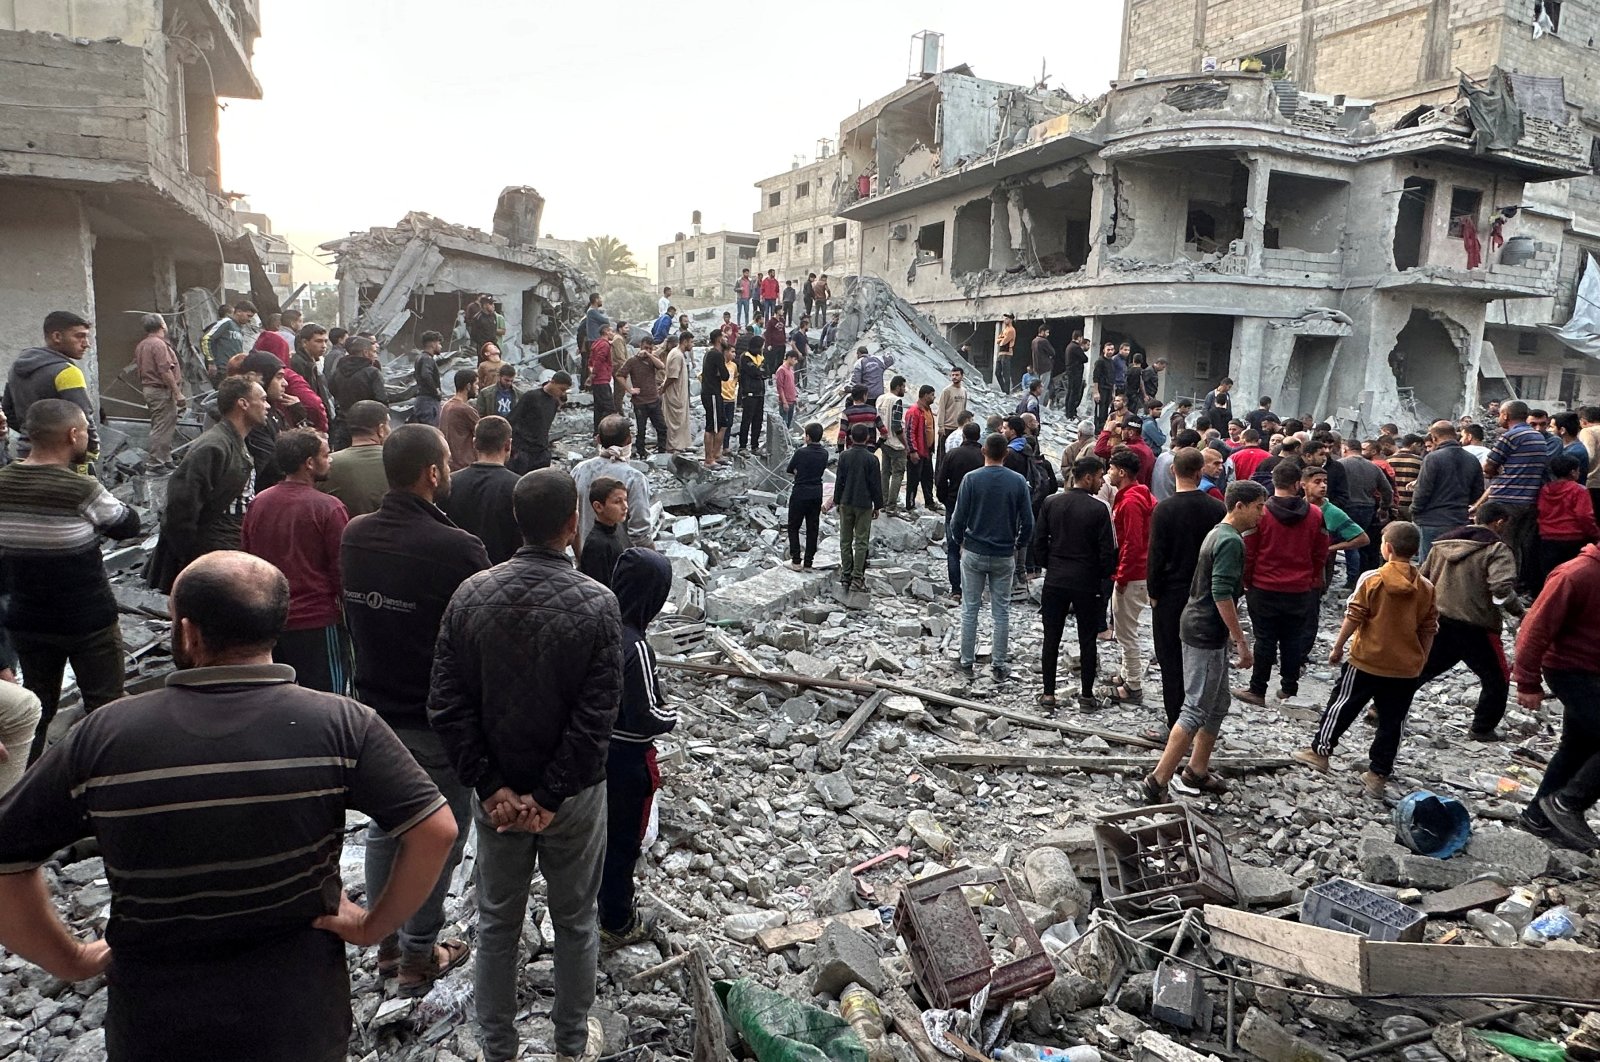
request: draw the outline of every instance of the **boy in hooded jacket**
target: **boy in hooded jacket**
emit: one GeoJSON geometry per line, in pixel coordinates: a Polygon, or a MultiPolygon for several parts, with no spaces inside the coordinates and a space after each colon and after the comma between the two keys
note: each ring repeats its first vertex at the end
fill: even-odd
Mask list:
{"type": "Polygon", "coordinates": [[[623,650],[623,691],[607,757],[607,837],[598,902],[601,946],[607,952],[648,939],[654,930],[655,916],[636,907],[634,873],[660,777],[654,739],[676,728],[677,711],[665,701],[657,673],[655,656],[645,637],[649,624],[660,612],[670,592],[673,571],[666,557],[653,549],[628,548],[617,561],[610,583],[622,618],[623,650]]]}

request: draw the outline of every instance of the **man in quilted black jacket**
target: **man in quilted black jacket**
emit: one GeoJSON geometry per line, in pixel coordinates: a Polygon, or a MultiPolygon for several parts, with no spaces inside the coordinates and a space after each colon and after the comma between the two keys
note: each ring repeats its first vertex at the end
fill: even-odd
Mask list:
{"type": "Polygon", "coordinates": [[[444,612],[430,683],[429,718],[462,782],[477,793],[479,938],[475,972],[476,1007],[485,1057],[491,1061],[515,1058],[519,1046],[515,1026],[518,951],[531,878],[537,866],[547,884],[548,907],[554,926],[556,999],[552,1011],[557,1059],[597,1059],[602,1045],[600,1022],[587,1016],[594,999],[598,942],[596,902],[606,842],[605,776],[608,748],[622,693],[620,613],[612,593],[576,571],[564,551],[576,535],[578,492],[570,475],[548,468],[524,475],[513,493],[514,513],[525,544],[507,562],[465,579],[444,612]]]}

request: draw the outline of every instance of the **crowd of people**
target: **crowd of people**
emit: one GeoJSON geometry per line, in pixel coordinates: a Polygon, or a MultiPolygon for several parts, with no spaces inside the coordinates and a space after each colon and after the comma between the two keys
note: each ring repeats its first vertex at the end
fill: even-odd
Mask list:
{"type": "MultiPolygon", "coordinates": [[[[850,360],[839,423],[793,425],[813,331],[766,276],[752,291],[749,317],[694,336],[664,290],[657,325],[635,345],[594,296],[579,332],[577,375],[594,400],[593,451],[569,469],[555,466],[551,433],[575,380],[563,370],[524,390],[484,337],[479,366],[441,375],[442,336],[422,333],[405,390],[391,390],[372,338],[307,322],[288,310],[244,349],[253,307],[233,305],[203,342],[217,381],[206,428],[172,468],[146,580],[169,596],[174,671],[163,688],[126,697],[117,607],[98,542],[147,534],[137,513],[85,472],[98,450],[95,413],[79,363],[90,345],[86,320],[58,311],[11,371],[3,403],[20,458],[0,468],[0,586],[10,644],[0,698],[0,944],[65,980],[89,978],[116,962],[106,1041],[120,1058],[227,1053],[245,1032],[234,985],[247,974],[258,1004],[298,1015],[296,1023],[247,1031],[268,1057],[344,1058],[350,1027],[344,945],[377,946],[378,971],[400,996],[416,996],[470,960],[484,1057],[516,1057],[517,961],[532,874],[542,874],[555,935],[555,1049],[559,1058],[598,1058],[602,1031],[592,1016],[598,952],[649,938],[654,916],[635,901],[634,870],[660,778],[653,741],[677,723],[645,634],[670,594],[671,567],[654,546],[646,431],[662,453],[691,446],[689,375],[699,368],[705,464],[725,464],[727,449],[760,450],[771,376],[783,431],[800,435],[789,462],[788,565],[813,571],[825,513],[836,513],[843,600],[866,590],[875,519],[920,508],[943,519],[950,594],[961,606],[953,683],[978,683],[980,614],[988,592],[991,695],[1019,696],[1010,650],[1012,613],[1037,598],[1043,642],[1036,710],[1059,712],[1060,645],[1071,619],[1079,648],[1078,713],[1144,703],[1148,673],[1160,675],[1162,757],[1130,795],[1145,802],[1228,790],[1210,760],[1233,700],[1261,706],[1298,698],[1330,592],[1348,593],[1326,660],[1338,669],[1320,720],[1294,758],[1321,771],[1364,708],[1375,725],[1362,786],[1378,797],[1394,772],[1415,691],[1461,662],[1481,680],[1468,737],[1497,742],[1513,683],[1520,706],[1536,712],[1550,689],[1565,710],[1560,742],[1521,826],[1562,845],[1600,849],[1584,816],[1600,796],[1600,663],[1590,625],[1600,603],[1600,408],[1550,416],[1512,400],[1408,436],[1392,424],[1359,441],[1305,415],[1280,419],[1267,395],[1241,416],[1228,379],[1197,401],[1165,398],[1165,362],[1108,341],[1083,388],[1088,345],[1075,334],[1059,369],[1039,351],[1013,389],[995,366],[1010,413],[980,418],[962,365],[940,380],[907,380],[890,354],[859,346],[850,360]],[[105,941],[78,941],[58,919],[38,868],[90,835],[104,860],[114,899],[105,941]],[[447,888],[470,829],[477,829],[477,944],[443,936],[447,888]],[[346,810],[369,815],[362,906],[338,890],[346,810]],[[48,734],[70,663],[87,716],[53,745],[48,734]],[[1041,440],[1041,417],[1072,419],[1087,400],[1096,409],[1055,461],[1041,440]],[[1519,617],[1512,671],[1501,629],[1519,617]],[[398,427],[389,403],[416,399],[398,427]]],[[[187,398],[158,317],[137,354],[157,436],[187,398]]],[[[827,313],[826,277],[806,288],[814,312],[827,313]]],[[[495,313],[490,299],[468,321],[486,337],[495,313]]]]}

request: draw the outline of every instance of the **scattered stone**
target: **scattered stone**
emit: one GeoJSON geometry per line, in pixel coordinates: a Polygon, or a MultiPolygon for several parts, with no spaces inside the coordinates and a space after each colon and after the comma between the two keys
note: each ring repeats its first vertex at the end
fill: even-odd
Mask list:
{"type": "Polygon", "coordinates": [[[1276,906],[1290,902],[1298,883],[1283,871],[1273,867],[1262,868],[1234,862],[1230,867],[1238,894],[1240,904],[1244,906],[1276,906]]]}
{"type": "Polygon", "coordinates": [[[1078,879],[1070,857],[1064,852],[1056,848],[1040,847],[1030,852],[1024,861],[1024,875],[1035,902],[1053,910],[1058,921],[1077,919],[1087,914],[1091,905],[1091,897],[1078,879]]]}
{"type": "Polygon", "coordinates": [[[826,806],[833,811],[842,811],[857,803],[857,797],[847,776],[842,771],[818,776],[813,783],[814,787],[826,806]]]}
{"type": "Polygon", "coordinates": [[[1507,884],[1520,884],[1545,874],[1549,868],[1551,848],[1547,842],[1520,829],[1506,828],[1485,828],[1474,831],[1465,850],[1465,856],[1505,869],[1511,877],[1507,884]]]}
{"type": "Polygon", "coordinates": [[[880,647],[874,642],[869,642],[867,646],[865,671],[879,671],[892,675],[898,675],[904,671],[904,667],[900,660],[887,650],[880,647]]]}
{"type": "Polygon", "coordinates": [[[832,922],[827,925],[817,943],[811,988],[814,993],[836,997],[852,982],[859,983],[875,995],[883,992],[884,980],[881,960],[875,941],[865,933],[838,922],[832,922]]]}
{"type": "Polygon", "coordinates": [[[1238,1045],[1265,1062],[1344,1062],[1341,1056],[1291,1033],[1260,1009],[1252,1006],[1248,1011],[1237,1032],[1238,1045]]]}

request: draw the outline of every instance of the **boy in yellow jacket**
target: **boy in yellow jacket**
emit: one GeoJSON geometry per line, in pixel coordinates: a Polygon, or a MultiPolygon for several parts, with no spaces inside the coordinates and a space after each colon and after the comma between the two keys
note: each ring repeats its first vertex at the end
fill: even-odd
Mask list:
{"type": "Polygon", "coordinates": [[[1337,743],[1370,700],[1378,713],[1377,730],[1369,751],[1369,768],[1361,776],[1367,794],[1382,799],[1402,735],[1404,723],[1439,624],[1434,587],[1411,562],[1420,547],[1420,529],[1413,523],[1397,521],[1385,526],[1380,547],[1385,564],[1362,575],[1348,602],[1345,617],[1329,655],[1329,663],[1340,664],[1348,641],[1350,648],[1310,747],[1295,751],[1293,758],[1326,773],[1329,757],[1337,743]]]}

